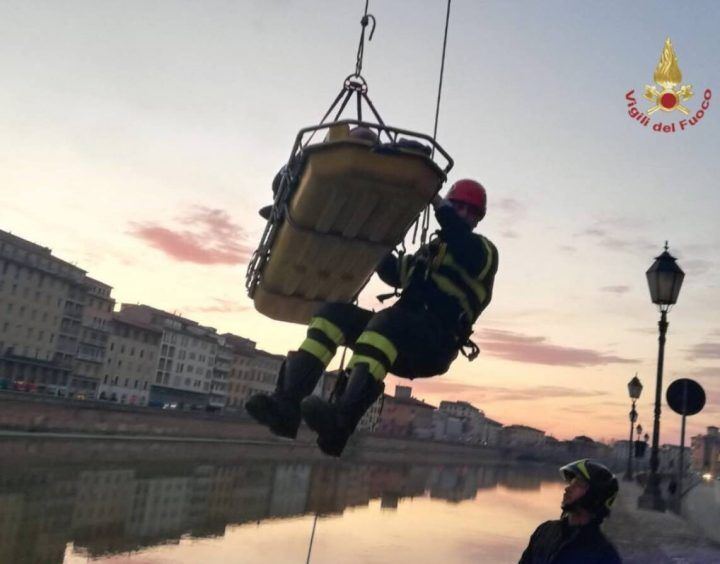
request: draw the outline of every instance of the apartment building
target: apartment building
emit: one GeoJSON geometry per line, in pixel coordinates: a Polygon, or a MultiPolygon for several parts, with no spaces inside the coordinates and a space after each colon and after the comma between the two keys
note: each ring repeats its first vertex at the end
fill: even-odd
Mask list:
{"type": "Polygon", "coordinates": [[[480,438],[484,419],[484,412],[467,402],[463,401],[441,401],[439,408],[439,412],[446,413],[449,417],[459,419],[462,423],[461,435],[460,439],[469,442],[480,442],[480,438]]]}
{"type": "Polygon", "coordinates": [[[80,334],[85,292],[85,271],[52,255],[50,250],[0,230],[0,378],[7,382],[28,382],[38,386],[66,388],[70,382],[80,334]]]}
{"type": "Polygon", "coordinates": [[[545,435],[544,431],[523,425],[510,425],[503,428],[501,436],[502,445],[508,447],[528,447],[539,446],[545,442],[545,435]]]}
{"type": "Polygon", "coordinates": [[[73,364],[72,378],[69,387],[74,394],[82,394],[88,397],[97,397],[99,393],[98,386],[105,372],[106,353],[110,336],[115,300],[111,297],[112,287],[97,280],[86,276],[84,281],[85,291],[77,351],[73,364]]]}
{"type": "Polygon", "coordinates": [[[227,390],[228,394],[227,401],[227,407],[232,411],[239,411],[243,410],[246,394],[244,378],[246,367],[249,363],[256,348],[256,343],[248,339],[227,333],[222,335],[225,340],[226,345],[232,349],[232,361],[228,375],[228,381],[227,390]]]}
{"type": "Polygon", "coordinates": [[[148,405],[151,387],[154,381],[160,350],[160,344],[163,332],[158,328],[114,314],[108,327],[109,333],[106,358],[103,364],[102,378],[98,386],[96,398],[136,405],[148,405]]]}
{"type": "Polygon", "coordinates": [[[272,393],[275,388],[282,363],[285,357],[254,348],[236,351],[232,368],[233,374],[231,378],[233,390],[230,394],[230,400],[234,409],[242,409],[248,398],[255,393],[272,393]]]}
{"type": "Polygon", "coordinates": [[[479,443],[486,446],[498,446],[500,443],[500,439],[502,434],[503,424],[487,417],[484,417],[484,424],[481,430],[479,443]]]}
{"type": "Polygon", "coordinates": [[[396,386],[394,396],[384,395],[383,404],[376,430],[380,433],[386,435],[407,437],[430,438],[434,435],[434,427],[433,414],[436,408],[412,396],[412,388],[407,386],[396,386]]]}
{"type": "Polygon", "coordinates": [[[691,439],[691,464],[693,469],[703,473],[708,473],[715,477],[720,476],[720,429],[716,426],[708,426],[706,434],[693,436],[691,439]]]}
{"type": "Polygon", "coordinates": [[[221,335],[216,335],[217,345],[208,401],[208,406],[214,410],[220,410],[224,408],[228,401],[228,388],[230,371],[233,365],[234,354],[232,345],[229,343],[227,338],[221,335]]]}
{"type": "MultiPolygon", "coordinates": [[[[189,319],[145,305],[122,304],[118,316],[124,320],[138,322],[162,331],[159,356],[150,392],[149,404],[154,405],[163,405],[168,404],[173,407],[184,407],[204,408],[210,405],[209,400],[212,384],[217,378],[214,373],[218,344],[216,331],[208,327],[204,327],[189,319]]],[[[217,389],[217,395],[227,396],[222,389],[217,389]]]]}

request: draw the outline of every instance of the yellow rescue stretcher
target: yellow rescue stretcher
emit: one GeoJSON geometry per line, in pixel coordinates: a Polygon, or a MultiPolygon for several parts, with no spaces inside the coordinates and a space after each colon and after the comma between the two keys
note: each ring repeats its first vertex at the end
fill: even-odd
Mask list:
{"type": "Polygon", "coordinates": [[[288,165],[284,168],[269,220],[259,246],[248,267],[246,286],[257,311],[273,319],[305,324],[323,302],[352,302],[369,280],[382,258],[402,242],[408,230],[442,186],[453,163],[449,155],[429,136],[384,125],[352,120],[343,120],[303,129],[298,135],[288,165]],[[350,137],[350,128],[356,126],[368,128],[388,138],[390,143],[381,143],[350,137]],[[325,142],[303,145],[303,136],[327,129],[325,142]],[[446,164],[442,169],[431,156],[441,154],[446,164]]]}

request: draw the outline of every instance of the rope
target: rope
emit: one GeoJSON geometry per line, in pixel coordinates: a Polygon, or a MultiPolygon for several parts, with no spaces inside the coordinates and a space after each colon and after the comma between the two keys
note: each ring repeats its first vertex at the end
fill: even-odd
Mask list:
{"type": "MultiPolygon", "coordinates": [[[[451,4],[451,0],[447,0],[447,4],[443,44],[441,60],[441,65],[436,106],[433,135],[433,141],[436,141],[438,127],[439,117],[445,62],[451,4]]],[[[421,223],[421,230],[420,241],[421,245],[426,243],[430,222],[430,206],[428,205],[423,212],[421,223]]],[[[418,227],[418,222],[416,222],[411,243],[415,244],[418,227]]],[[[435,146],[433,143],[431,158],[434,158],[435,146]]]]}
{"type": "Polygon", "coordinates": [[[318,513],[315,513],[312,530],[307,557],[306,562],[306,564],[310,564],[310,560],[313,543],[315,532],[318,517],[318,513]]]}
{"type": "MultiPolygon", "coordinates": [[[[451,4],[451,0],[448,0],[447,4],[446,19],[445,24],[443,45],[441,61],[441,66],[436,107],[434,128],[433,135],[433,140],[436,141],[442,90],[445,62],[450,12],[451,4]]],[[[433,145],[432,152],[432,156],[434,157],[435,148],[433,145]]]]}

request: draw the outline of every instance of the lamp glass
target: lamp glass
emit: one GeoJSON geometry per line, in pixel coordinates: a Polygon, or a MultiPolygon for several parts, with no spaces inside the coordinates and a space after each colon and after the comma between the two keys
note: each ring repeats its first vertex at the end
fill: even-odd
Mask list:
{"type": "Polygon", "coordinates": [[[646,274],[652,302],[659,305],[674,305],[677,301],[684,277],[684,273],[681,268],[677,265],[675,258],[666,251],[656,258],[652,266],[647,270],[646,274]]]}
{"type": "Polygon", "coordinates": [[[639,379],[635,376],[628,384],[628,389],[630,398],[636,400],[640,397],[643,387],[639,379]]]}

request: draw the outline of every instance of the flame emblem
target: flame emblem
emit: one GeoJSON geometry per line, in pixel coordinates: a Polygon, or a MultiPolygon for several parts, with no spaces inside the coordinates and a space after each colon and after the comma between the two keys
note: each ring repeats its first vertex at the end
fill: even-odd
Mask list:
{"type": "Polygon", "coordinates": [[[687,115],[690,111],[680,103],[693,96],[692,85],[681,85],[677,91],[673,88],[682,82],[682,76],[673,46],[669,37],[667,37],[659,62],[654,72],[653,80],[663,88],[660,92],[654,85],[645,87],[644,97],[656,105],[647,110],[648,116],[659,110],[670,112],[676,109],[687,115]]]}

